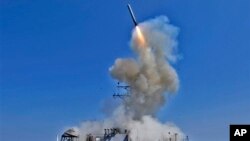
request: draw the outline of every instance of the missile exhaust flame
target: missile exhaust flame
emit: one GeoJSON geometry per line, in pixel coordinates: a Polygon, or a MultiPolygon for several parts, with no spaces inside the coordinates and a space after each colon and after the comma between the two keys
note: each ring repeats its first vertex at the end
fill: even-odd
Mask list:
{"type": "Polygon", "coordinates": [[[141,47],[145,47],[146,43],[145,38],[140,28],[138,27],[140,26],[136,26],[137,39],[138,39],[139,44],[141,47]]]}

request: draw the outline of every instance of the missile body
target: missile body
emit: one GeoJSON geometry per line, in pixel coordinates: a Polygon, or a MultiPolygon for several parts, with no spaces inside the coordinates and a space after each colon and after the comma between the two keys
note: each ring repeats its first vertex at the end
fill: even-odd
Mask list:
{"type": "Polygon", "coordinates": [[[137,24],[136,19],[132,9],[129,3],[127,6],[130,13],[132,19],[135,26],[137,26],[138,22],[137,24]]]}

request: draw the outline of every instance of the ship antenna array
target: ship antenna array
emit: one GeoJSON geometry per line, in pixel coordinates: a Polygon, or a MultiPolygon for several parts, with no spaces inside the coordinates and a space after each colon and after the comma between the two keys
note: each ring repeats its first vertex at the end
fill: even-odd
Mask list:
{"type": "Polygon", "coordinates": [[[126,98],[130,97],[131,93],[131,87],[128,85],[121,85],[120,82],[118,82],[116,87],[117,91],[118,92],[114,92],[113,97],[113,98],[117,99],[115,98],[119,98],[125,101],[126,98]]]}

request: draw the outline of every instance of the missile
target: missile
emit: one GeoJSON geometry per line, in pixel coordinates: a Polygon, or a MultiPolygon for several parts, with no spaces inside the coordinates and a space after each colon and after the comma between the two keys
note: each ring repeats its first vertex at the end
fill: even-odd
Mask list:
{"type": "Polygon", "coordinates": [[[127,4],[128,9],[130,13],[132,19],[135,26],[137,26],[138,22],[137,24],[136,19],[132,9],[130,5],[131,4],[127,4]]]}

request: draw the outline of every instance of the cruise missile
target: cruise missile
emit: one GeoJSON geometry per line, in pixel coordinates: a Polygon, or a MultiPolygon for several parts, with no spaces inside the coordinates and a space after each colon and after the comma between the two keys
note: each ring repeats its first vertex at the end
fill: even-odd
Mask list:
{"type": "Polygon", "coordinates": [[[135,26],[137,26],[138,22],[137,24],[136,19],[132,9],[130,5],[131,4],[127,4],[128,9],[130,13],[132,19],[135,26]]]}

